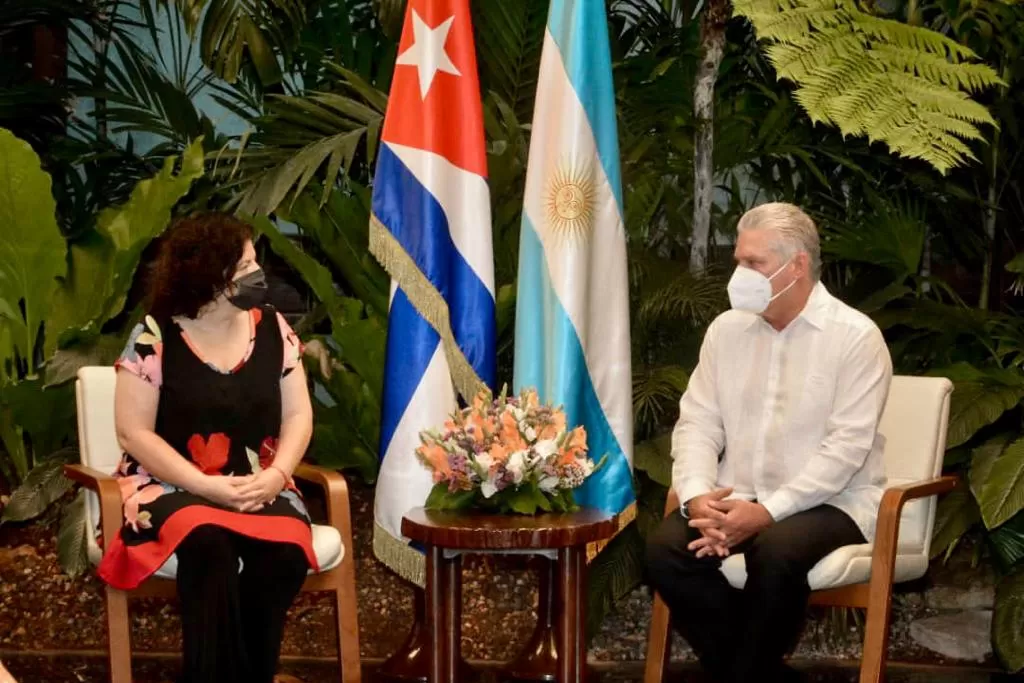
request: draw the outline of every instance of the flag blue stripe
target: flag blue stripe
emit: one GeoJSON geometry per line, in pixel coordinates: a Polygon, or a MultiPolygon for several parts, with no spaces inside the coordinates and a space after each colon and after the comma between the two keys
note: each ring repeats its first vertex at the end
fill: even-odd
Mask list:
{"type": "MultiPolygon", "coordinates": [[[[453,333],[458,344],[481,380],[494,390],[496,381],[496,344],[495,303],[492,295],[455,246],[450,234],[447,218],[442,206],[385,143],[379,150],[373,199],[373,211],[448,303],[453,333]]],[[[480,226],[488,231],[491,226],[480,226]]]]}
{"type": "Polygon", "coordinates": [[[528,216],[524,213],[520,238],[519,281],[516,323],[515,388],[517,392],[526,387],[538,388],[542,401],[550,401],[564,405],[569,425],[584,425],[591,456],[597,462],[604,454],[608,456],[605,466],[574,492],[578,504],[595,507],[611,513],[619,513],[635,500],[631,470],[626,456],[608,422],[592,382],[579,336],[551,284],[544,249],[528,216]]]}
{"type": "Polygon", "coordinates": [[[604,171],[619,207],[620,216],[624,215],[623,210],[616,109],[605,3],[597,0],[552,0],[549,11],[548,29],[559,48],[566,73],[585,111],[595,138],[604,171]]]}
{"type": "Polygon", "coordinates": [[[381,460],[387,451],[398,425],[423,377],[440,341],[440,337],[430,324],[417,312],[403,291],[397,289],[390,308],[382,401],[381,424],[381,435],[379,452],[381,460]]]}

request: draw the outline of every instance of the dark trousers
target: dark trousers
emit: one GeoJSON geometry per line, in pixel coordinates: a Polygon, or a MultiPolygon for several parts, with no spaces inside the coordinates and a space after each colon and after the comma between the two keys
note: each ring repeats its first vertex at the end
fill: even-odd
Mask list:
{"type": "Polygon", "coordinates": [[[701,535],[699,530],[690,528],[680,513],[668,516],[648,540],[646,571],[648,583],[668,604],[674,625],[693,648],[706,672],[716,681],[735,683],[783,680],[783,657],[795,647],[801,632],[810,591],[806,576],[817,562],[841,546],[865,543],[864,536],[850,517],[835,507],[823,505],[779,521],[731,551],[744,553],[748,577],[744,590],[733,589],[719,570],[722,560],[716,557],[697,558],[686,546],[701,535]]]}
{"type": "Polygon", "coordinates": [[[181,607],[183,638],[183,683],[272,683],[276,671],[287,610],[302,586],[308,567],[304,553],[297,545],[254,540],[215,526],[201,526],[191,532],[175,551],[178,558],[177,589],[181,607]],[[239,558],[243,568],[239,573],[239,558]]]}

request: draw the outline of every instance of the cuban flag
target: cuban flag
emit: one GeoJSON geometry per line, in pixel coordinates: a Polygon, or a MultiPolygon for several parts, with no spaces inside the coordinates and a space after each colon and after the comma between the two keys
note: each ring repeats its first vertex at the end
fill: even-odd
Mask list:
{"type": "Polygon", "coordinates": [[[632,475],[632,392],[627,263],[614,95],[605,5],[601,0],[552,0],[545,34],[532,129],[521,230],[516,321],[514,382],[516,389],[536,386],[542,399],[565,407],[569,424],[585,426],[590,454],[596,460],[607,454],[605,465],[576,491],[577,503],[620,515],[622,526],[635,515],[632,475]]]}
{"type": "Polygon", "coordinates": [[[494,388],[496,369],[496,331],[491,221],[482,112],[469,0],[410,0],[407,6],[378,158],[373,191],[370,248],[392,277],[380,440],[381,465],[375,496],[374,554],[401,576],[422,586],[424,582],[424,560],[400,534],[401,518],[411,508],[423,504],[433,484],[430,472],[416,458],[420,430],[439,427],[457,407],[457,394],[469,399],[484,387],[494,388]]]}

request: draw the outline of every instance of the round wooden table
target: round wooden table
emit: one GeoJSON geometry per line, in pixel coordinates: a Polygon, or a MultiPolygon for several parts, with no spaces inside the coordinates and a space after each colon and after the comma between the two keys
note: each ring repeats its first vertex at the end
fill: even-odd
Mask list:
{"type": "Polygon", "coordinates": [[[446,553],[445,550],[469,552],[556,550],[557,554],[557,603],[558,683],[581,683],[584,679],[586,663],[585,630],[586,580],[586,548],[589,543],[605,540],[614,535],[618,524],[616,516],[587,508],[571,513],[554,513],[532,516],[445,512],[415,508],[402,518],[402,534],[424,545],[426,554],[426,588],[427,616],[430,623],[430,683],[455,683],[461,655],[461,554],[446,553]]]}

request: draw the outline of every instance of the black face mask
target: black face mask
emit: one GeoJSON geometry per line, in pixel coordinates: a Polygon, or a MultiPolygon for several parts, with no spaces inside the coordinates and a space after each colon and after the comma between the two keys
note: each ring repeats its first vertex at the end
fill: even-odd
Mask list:
{"type": "Polygon", "coordinates": [[[228,297],[228,301],[239,309],[248,310],[258,307],[265,301],[268,289],[264,271],[260,269],[235,279],[232,284],[236,293],[228,297]]]}

